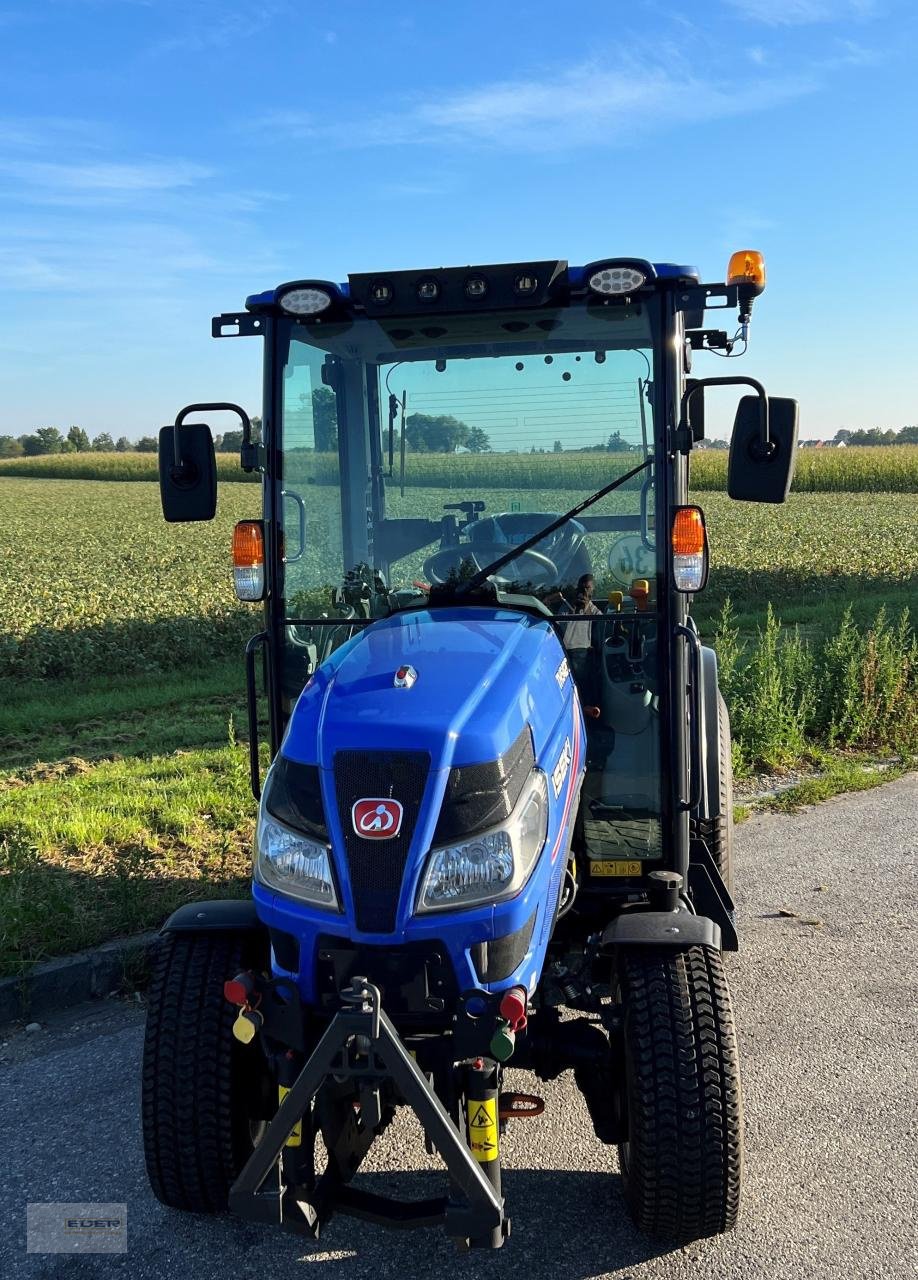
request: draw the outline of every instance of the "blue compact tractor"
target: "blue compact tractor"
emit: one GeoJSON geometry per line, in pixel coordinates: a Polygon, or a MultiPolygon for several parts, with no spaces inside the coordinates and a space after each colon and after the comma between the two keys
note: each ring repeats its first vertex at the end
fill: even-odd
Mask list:
{"type": "Polygon", "coordinates": [[[258,806],[251,900],[199,902],[179,909],[162,928],[153,968],[144,1064],[143,1126],[149,1180],[164,1204],[192,1211],[226,1210],[316,1236],[335,1211],[402,1228],[440,1224],[462,1247],[501,1247],[509,1232],[499,1156],[504,1126],[542,1113],[542,1099],[508,1089],[508,1067],[548,1080],[572,1070],[600,1143],[617,1146],[624,1198],[639,1229],[680,1243],[731,1229],[739,1212],[743,1119],[737,1047],[722,953],[734,949],[730,732],[713,650],[703,645],[688,608],[709,569],[704,513],[688,498],[691,452],[703,438],[706,388],[742,384],[726,478],[732,498],[781,503],[790,488],[798,408],[747,377],[689,378],[693,355],[739,356],[765,275],[760,253],[734,254],[726,283],[703,284],[694,268],[618,257],[575,268],[562,261],[353,275],[343,284],[301,279],[249,298],[244,311],[214,318],[213,335],[264,339],[264,404],[260,424],[228,403],[191,404],[159,436],[163,513],[170,522],[212,519],[217,497],[214,441],[200,411],[239,414],[242,469],[261,478],[261,514],[234,529],[235,588],[241,600],[264,601],[264,628],[247,646],[251,775],[258,806]],[[400,1107],[411,1107],[445,1169],[441,1196],[410,1202],[368,1189],[357,1176],[369,1149],[400,1107]],[[261,780],[258,731],[266,702],[271,764],[261,780]],[[705,325],[713,308],[739,315],[736,334],[705,325]]]}

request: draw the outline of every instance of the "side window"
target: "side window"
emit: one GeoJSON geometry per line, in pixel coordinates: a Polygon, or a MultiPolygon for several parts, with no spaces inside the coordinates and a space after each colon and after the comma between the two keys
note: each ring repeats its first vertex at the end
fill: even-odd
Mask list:
{"type": "Polygon", "coordinates": [[[314,615],[327,609],[332,588],[342,577],[341,502],[338,468],[338,425],[335,393],[322,380],[323,355],[314,349],[293,341],[283,383],[283,509],[286,615],[314,615]]]}

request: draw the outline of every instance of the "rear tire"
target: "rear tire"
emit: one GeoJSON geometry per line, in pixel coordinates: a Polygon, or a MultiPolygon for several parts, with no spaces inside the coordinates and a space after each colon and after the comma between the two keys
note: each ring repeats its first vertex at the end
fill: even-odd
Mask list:
{"type": "Polygon", "coordinates": [[[263,1095],[267,1067],[257,1042],[244,1046],[231,1035],[238,1012],[223,996],[223,983],[246,967],[252,934],[224,933],[168,933],[158,941],[153,959],[143,1062],[142,1118],[145,1159],[150,1184],[158,1200],[173,1208],[212,1214],[227,1209],[229,1190],[252,1152],[255,1121],[263,1095]]]}
{"type": "Polygon", "coordinates": [[[618,1144],[623,1190],[633,1221],[643,1233],[685,1243],[731,1230],[738,1218],[742,1169],[742,1105],[736,1037],[728,988],[720,952],[697,946],[682,952],[645,947],[623,949],[618,959],[623,1018],[625,1139],[618,1144]]]}

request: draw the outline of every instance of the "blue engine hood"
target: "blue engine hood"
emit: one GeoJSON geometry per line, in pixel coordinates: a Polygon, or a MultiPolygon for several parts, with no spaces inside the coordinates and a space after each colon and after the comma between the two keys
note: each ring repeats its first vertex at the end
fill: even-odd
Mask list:
{"type": "Polygon", "coordinates": [[[550,623],[529,615],[500,608],[466,607],[402,613],[380,621],[362,631],[321,666],[300,697],[290,721],[282,750],[288,758],[330,769],[337,750],[428,750],[434,770],[493,761],[508,748],[528,722],[537,759],[570,698],[570,685],[558,675],[566,658],[550,623]],[[415,669],[418,678],[411,688],[395,688],[395,672],[405,663],[415,669]]]}

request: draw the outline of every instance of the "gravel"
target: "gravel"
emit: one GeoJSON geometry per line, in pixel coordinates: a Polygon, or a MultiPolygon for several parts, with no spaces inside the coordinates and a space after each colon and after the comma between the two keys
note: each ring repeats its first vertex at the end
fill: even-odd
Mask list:
{"type": "MultiPolygon", "coordinates": [[[[197,1280],[262,1275],[275,1280],[300,1280],[305,1262],[328,1280],[457,1274],[574,1280],[608,1276],[626,1280],[803,1280],[841,1276],[858,1280],[895,1280],[915,1273],[915,1191],[918,1181],[914,1127],[915,974],[918,969],[914,876],[918,837],[918,774],[871,791],[835,799],[802,814],[754,814],[736,833],[742,952],[727,959],[742,1038],[747,1120],[747,1177],[743,1217],[736,1233],[674,1251],[638,1236],[623,1212],[614,1155],[597,1143],[570,1077],[543,1086],[516,1072],[511,1086],[544,1094],[548,1105],[545,1118],[512,1124],[504,1145],[506,1192],[514,1233],[503,1252],[462,1258],[438,1232],[388,1233],[345,1218],[335,1220],[319,1243],[225,1217],[209,1219],[174,1213],[155,1203],[147,1187],[138,1129],[138,1071],[144,1011],[130,1004],[92,1005],[47,1020],[36,1034],[11,1036],[0,1055],[0,1131],[4,1136],[0,1275],[13,1277],[192,1276],[197,1280]],[[49,1200],[127,1202],[129,1250],[124,1256],[55,1257],[25,1254],[25,1204],[49,1200]]],[[[421,1195],[438,1183],[412,1117],[401,1115],[373,1152],[371,1184],[421,1195]]]]}

